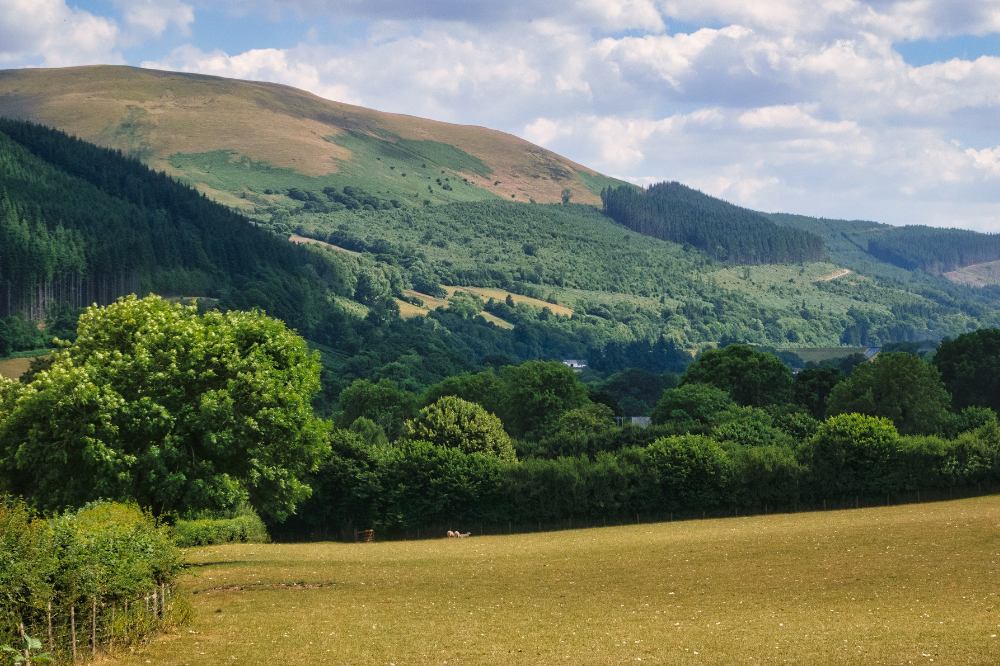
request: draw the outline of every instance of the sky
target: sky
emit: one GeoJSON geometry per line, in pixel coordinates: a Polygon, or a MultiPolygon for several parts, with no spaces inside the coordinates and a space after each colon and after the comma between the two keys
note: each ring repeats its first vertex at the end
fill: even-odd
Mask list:
{"type": "Polygon", "coordinates": [[[0,0],[0,68],[119,64],[285,83],[331,99],[381,110],[493,128],[515,134],[601,172],[643,185],[672,179],[740,205],[771,212],[1000,231],[1000,0],[752,0],[84,0],[0,0]]]}

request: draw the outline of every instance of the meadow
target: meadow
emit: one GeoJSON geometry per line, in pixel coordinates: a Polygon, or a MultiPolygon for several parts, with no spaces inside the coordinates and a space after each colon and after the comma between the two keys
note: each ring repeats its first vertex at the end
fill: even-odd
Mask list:
{"type": "Polygon", "coordinates": [[[1000,624],[995,584],[1000,516],[1000,495],[946,502],[853,510],[632,525],[531,534],[359,544],[327,543],[214,546],[187,550],[193,575],[185,581],[197,613],[194,622],[117,661],[123,664],[389,664],[611,664],[624,663],[995,664],[1000,624]]]}

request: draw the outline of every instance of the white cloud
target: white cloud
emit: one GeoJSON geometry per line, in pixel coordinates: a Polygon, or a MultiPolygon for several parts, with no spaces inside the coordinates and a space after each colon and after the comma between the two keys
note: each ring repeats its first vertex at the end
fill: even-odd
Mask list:
{"type": "Polygon", "coordinates": [[[1000,146],[992,148],[985,148],[981,150],[977,150],[970,148],[966,150],[964,154],[970,158],[975,168],[986,171],[988,176],[1000,177],[1000,146]]]}
{"type": "Polygon", "coordinates": [[[478,3],[461,0],[187,0],[120,0],[120,22],[68,8],[62,0],[0,0],[0,60],[36,64],[77,64],[118,58],[118,50],[139,39],[164,43],[162,53],[147,56],[146,66],[286,83],[326,97],[379,109],[510,131],[599,170],[639,183],[673,178],[744,205],[766,209],[907,223],[960,224],[1000,230],[995,182],[1000,172],[1000,55],[911,66],[892,46],[903,39],[933,39],[1000,32],[1000,3],[996,0],[698,0],[567,0],[478,3]],[[304,17],[310,29],[298,45],[276,44],[268,35],[256,34],[252,47],[226,52],[195,39],[206,31],[190,31],[202,14],[220,7],[234,15],[251,14],[259,21],[304,17]],[[323,39],[350,25],[350,36],[323,39]]]}
{"type": "Polygon", "coordinates": [[[113,20],[96,16],[84,11],[69,8],[63,0],[0,0],[0,62],[12,64],[40,64],[54,67],[85,64],[122,62],[122,57],[114,51],[118,28],[113,20]]]}
{"type": "Polygon", "coordinates": [[[194,11],[191,6],[177,0],[115,0],[115,4],[121,9],[124,22],[131,30],[133,39],[139,40],[150,37],[159,37],[172,26],[183,35],[188,37],[191,33],[190,26],[195,21],[194,11]]]}
{"type": "Polygon", "coordinates": [[[148,68],[201,73],[240,79],[276,82],[307,90],[325,98],[348,103],[360,103],[347,86],[322,83],[319,68],[306,62],[290,59],[287,51],[276,49],[255,49],[232,57],[219,49],[207,54],[192,46],[184,46],[175,49],[165,61],[156,62],[152,61],[143,62],[141,66],[148,68]]]}

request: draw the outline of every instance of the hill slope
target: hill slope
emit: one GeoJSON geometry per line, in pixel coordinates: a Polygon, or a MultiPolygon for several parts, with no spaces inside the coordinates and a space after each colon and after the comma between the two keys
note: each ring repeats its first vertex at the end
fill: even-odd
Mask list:
{"type": "Polygon", "coordinates": [[[603,186],[619,183],[510,134],[479,127],[456,125],[333,102],[284,85],[116,66],[93,66],[59,69],[0,70],[0,115],[49,125],[105,147],[119,149],[160,170],[189,181],[222,203],[250,208],[274,202],[291,187],[317,192],[329,187],[351,186],[379,195],[381,199],[420,204],[425,198],[434,203],[498,198],[558,202],[563,188],[571,189],[575,201],[597,204],[603,186]]]}

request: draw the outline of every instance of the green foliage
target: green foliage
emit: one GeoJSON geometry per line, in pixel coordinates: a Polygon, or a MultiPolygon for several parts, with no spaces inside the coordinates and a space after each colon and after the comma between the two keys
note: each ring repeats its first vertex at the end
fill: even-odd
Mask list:
{"type": "Polygon", "coordinates": [[[506,384],[491,370],[474,374],[466,372],[459,375],[446,378],[442,382],[428,387],[422,398],[422,404],[428,405],[433,403],[445,396],[455,396],[471,402],[477,403],[490,413],[501,415],[506,399],[506,384]]]}
{"type": "Polygon", "coordinates": [[[728,492],[730,502],[744,510],[759,511],[767,508],[792,505],[801,498],[800,484],[805,471],[792,449],[782,445],[744,446],[732,444],[722,444],[731,461],[732,476],[728,492]]]}
{"type": "Polygon", "coordinates": [[[869,254],[878,259],[906,269],[919,269],[936,273],[953,271],[961,267],[1000,259],[1000,238],[995,234],[987,234],[961,229],[946,229],[915,225],[909,225],[901,227],[890,228],[869,239],[867,250],[869,254]]]}
{"type": "Polygon", "coordinates": [[[729,204],[675,182],[662,182],[643,190],[630,186],[605,189],[601,193],[604,211],[617,222],[638,233],[677,243],[688,243],[721,260],[736,264],[785,263],[821,260],[825,252],[822,240],[816,235],[796,229],[779,227],[761,214],[729,204]]]}
{"type": "Polygon", "coordinates": [[[17,648],[13,648],[8,645],[0,647],[2,651],[12,655],[11,658],[14,664],[24,664],[29,665],[33,663],[44,664],[51,663],[55,663],[55,659],[51,657],[49,653],[41,653],[42,645],[40,640],[29,636],[25,634],[23,637],[23,644],[17,648]]]}
{"type": "Polygon", "coordinates": [[[191,519],[181,519],[176,522],[173,530],[175,542],[180,547],[234,543],[268,543],[270,539],[266,527],[254,509],[246,503],[232,511],[216,514],[197,516],[191,519]]]}
{"type": "Polygon", "coordinates": [[[932,363],[940,371],[942,381],[951,395],[953,406],[957,409],[973,406],[988,407],[996,412],[1000,410],[1000,329],[992,328],[973,331],[959,336],[955,339],[941,341],[932,363]]]}
{"type": "Polygon", "coordinates": [[[10,634],[13,628],[23,625],[30,636],[45,630],[49,603],[56,614],[68,614],[70,605],[82,606],[94,601],[108,605],[136,600],[175,580],[182,570],[180,553],[172,541],[168,530],[136,506],[101,502],[45,520],[33,516],[22,501],[4,498],[0,502],[0,560],[5,564],[0,570],[0,633],[10,634]]]}
{"type": "Polygon", "coordinates": [[[728,393],[731,398],[740,405],[760,407],[772,404],[781,404],[789,402],[792,396],[792,377],[790,372],[778,358],[765,352],[759,352],[746,345],[730,345],[722,349],[710,349],[701,353],[696,361],[689,366],[682,377],[681,386],[696,383],[709,383],[728,393]]]}
{"type": "Polygon", "coordinates": [[[0,281],[10,297],[0,302],[0,317],[26,311],[38,319],[49,299],[77,306],[112,302],[118,296],[152,289],[164,294],[221,298],[228,307],[260,307],[305,331],[331,311],[321,279],[329,268],[324,256],[308,248],[295,246],[247,223],[247,219],[134,160],[41,126],[4,119],[0,123],[0,179],[5,184],[0,196],[0,281]]]}
{"type": "Polygon", "coordinates": [[[440,447],[454,448],[466,453],[477,453],[505,460],[515,460],[515,454],[510,438],[505,431],[499,418],[479,405],[454,396],[444,396],[421,410],[415,419],[405,422],[404,431],[407,439],[415,441],[425,441],[440,447]]]}
{"type": "Polygon", "coordinates": [[[853,413],[832,416],[821,425],[817,433],[807,444],[801,454],[802,461],[809,467],[808,484],[812,496],[823,498],[847,498],[855,496],[868,496],[897,491],[900,486],[899,469],[900,439],[896,428],[889,419],[853,413]]]}
{"type": "Polygon", "coordinates": [[[808,368],[801,371],[795,376],[794,385],[794,401],[806,408],[815,419],[823,419],[826,412],[826,401],[833,388],[846,378],[837,367],[825,366],[826,367],[808,368]]]}
{"type": "Polygon", "coordinates": [[[45,510],[78,505],[99,498],[134,499],[160,513],[227,509],[246,499],[268,518],[282,520],[310,493],[302,479],[325,453],[324,426],[313,416],[310,400],[319,388],[319,364],[304,342],[281,323],[258,312],[197,313],[197,308],[172,305],[152,296],[139,301],[132,296],[106,308],[91,307],[80,320],[78,340],[54,354],[51,368],[38,374],[31,384],[6,388],[0,423],[0,483],[45,510]]]}
{"type": "Polygon", "coordinates": [[[890,419],[902,434],[932,434],[945,425],[950,398],[941,381],[939,371],[917,356],[904,353],[878,354],[871,362],[858,366],[848,380],[833,387],[828,399],[827,415],[835,415],[855,412],[890,419]]]}
{"type": "Polygon", "coordinates": [[[613,400],[613,404],[606,403],[614,409],[613,405],[617,405],[621,416],[640,416],[649,415],[662,396],[664,391],[676,387],[679,378],[673,373],[654,374],[639,368],[633,368],[622,372],[615,373],[603,380],[596,381],[588,384],[592,401],[606,402],[600,396],[608,396],[613,400]]]}
{"type": "Polygon", "coordinates": [[[351,424],[347,430],[357,435],[361,441],[370,446],[377,447],[384,447],[389,444],[388,439],[382,427],[377,424],[373,421],[363,416],[359,416],[351,424]]]}
{"type": "Polygon", "coordinates": [[[542,440],[534,454],[544,457],[555,458],[562,456],[594,455],[604,448],[603,443],[613,432],[613,412],[607,405],[596,403],[563,412],[556,421],[553,432],[542,440]]]}
{"type": "Polygon", "coordinates": [[[397,441],[404,434],[404,422],[416,416],[416,397],[407,391],[400,390],[394,380],[382,379],[375,383],[364,379],[355,381],[340,394],[339,403],[340,411],[335,419],[341,427],[347,427],[360,417],[366,418],[378,425],[390,441],[397,441]]]}
{"type": "Polygon", "coordinates": [[[701,424],[712,424],[718,413],[731,408],[735,404],[726,391],[708,383],[689,383],[674,389],[667,389],[653,411],[651,419],[652,423],[658,425],[672,421],[679,423],[695,422],[701,424]]]}
{"type": "Polygon", "coordinates": [[[790,449],[795,441],[782,429],[778,427],[776,422],[768,412],[760,408],[735,406],[720,412],[715,416],[715,425],[712,431],[712,437],[720,442],[732,442],[744,447],[779,445],[790,449]]]}
{"type": "Polygon", "coordinates": [[[559,362],[531,361],[516,367],[507,367],[502,370],[501,377],[508,387],[504,422],[508,430],[514,437],[539,438],[550,431],[553,425],[562,413],[586,405],[589,401],[586,387],[580,383],[572,369],[559,362]]]}
{"type": "Polygon", "coordinates": [[[703,435],[682,435],[659,439],[649,447],[650,464],[659,475],[665,507],[674,510],[693,507],[714,508],[724,502],[726,488],[731,476],[731,463],[726,453],[715,440],[703,435]]]}

